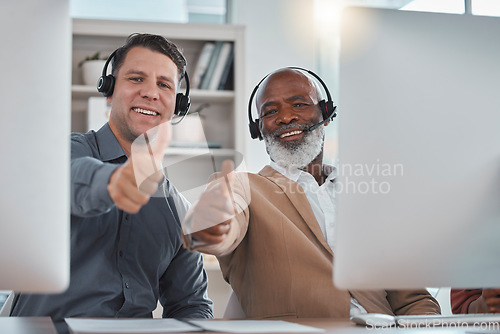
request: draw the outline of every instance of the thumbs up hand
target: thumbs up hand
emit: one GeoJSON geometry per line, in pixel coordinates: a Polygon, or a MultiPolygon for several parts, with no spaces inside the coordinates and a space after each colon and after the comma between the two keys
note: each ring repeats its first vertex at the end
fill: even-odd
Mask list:
{"type": "Polygon", "coordinates": [[[234,182],[234,163],[230,160],[223,161],[220,177],[212,182],[202,194],[197,203],[193,206],[192,211],[190,231],[193,239],[209,245],[222,242],[228,234],[231,228],[231,220],[235,214],[235,209],[233,204],[232,193],[234,182]]]}
{"type": "Polygon", "coordinates": [[[171,122],[164,122],[152,128],[142,135],[135,139],[131,146],[131,155],[130,159],[132,163],[136,182],[139,190],[147,196],[153,195],[157,189],[159,182],[163,179],[162,164],[164,153],[170,143],[171,135],[171,122]]]}
{"type": "Polygon", "coordinates": [[[171,132],[171,126],[170,121],[159,125],[140,136],[132,143],[130,157],[126,162],[115,170],[111,176],[107,187],[109,195],[117,207],[129,213],[137,213],[143,205],[147,203],[152,195],[156,192],[159,183],[163,178],[161,168],[164,152],[170,142],[171,132]]]}

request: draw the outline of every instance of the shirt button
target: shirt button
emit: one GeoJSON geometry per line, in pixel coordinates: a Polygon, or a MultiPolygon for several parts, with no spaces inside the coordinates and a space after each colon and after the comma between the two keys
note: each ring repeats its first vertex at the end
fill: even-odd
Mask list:
{"type": "Polygon", "coordinates": [[[129,216],[127,213],[125,216],[125,220],[129,221],[127,220],[129,220],[129,216]]]}
{"type": "Polygon", "coordinates": [[[125,283],[125,286],[128,290],[129,288],[129,283],[125,283]]]}
{"type": "Polygon", "coordinates": [[[119,256],[122,257],[123,257],[123,251],[120,250],[119,252],[119,256]]]}

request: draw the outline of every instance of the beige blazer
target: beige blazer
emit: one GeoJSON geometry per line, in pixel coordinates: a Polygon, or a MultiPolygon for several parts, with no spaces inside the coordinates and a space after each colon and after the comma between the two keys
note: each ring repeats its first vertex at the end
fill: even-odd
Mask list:
{"type": "Polygon", "coordinates": [[[289,317],[349,317],[351,294],[370,313],[401,314],[440,314],[439,303],[424,290],[412,291],[349,291],[337,289],[333,284],[332,277],[334,256],[318,224],[304,192],[299,184],[285,177],[267,165],[258,174],[242,173],[237,175],[234,187],[234,203],[241,212],[232,220],[229,236],[220,244],[196,248],[191,247],[190,238],[184,235],[184,244],[188,248],[215,255],[218,257],[225,280],[230,283],[238,298],[247,317],[256,318],[289,317]],[[248,176],[248,184],[244,181],[248,176]]]}

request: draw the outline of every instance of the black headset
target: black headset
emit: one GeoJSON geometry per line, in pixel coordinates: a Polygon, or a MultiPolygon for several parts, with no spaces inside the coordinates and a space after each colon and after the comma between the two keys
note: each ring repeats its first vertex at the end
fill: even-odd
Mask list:
{"type": "MultiPolygon", "coordinates": [[[[300,67],[291,66],[287,68],[300,70],[308,73],[318,80],[318,81],[322,86],[327,96],[328,100],[326,102],[324,99],[318,102],[319,105],[322,112],[323,118],[322,122],[314,125],[309,128],[309,131],[311,131],[330,120],[337,116],[336,110],[336,106],[334,106],[330,93],[326,85],[322,79],[318,75],[311,71],[300,67]]],[[[260,85],[270,74],[268,74],[259,82],[252,92],[250,97],[248,106],[249,128],[252,139],[259,138],[261,141],[263,138],[259,128],[259,119],[252,120],[252,102],[255,95],[260,85]]]]}
{"type": "MultiPolygon", "coordinates": [[[[97,90],[103,94],[103,96],[108,97],[112,95],[114,90],[115,78],[112,74],[106,75],[108,66],[112,59],[120,48],[112,52],[107,59],[103,68],[102,74],[98,81],[97,86],[97,90]]],[[[190,89],[189,78],[186,70],[184,77],[186,84],[185,94],[181,93],[177,93],[176,98],[176,103],[174,113],[175,115],[183,117],[188,114],[190,106],[190,102],[189,93],[190,89]]]]}

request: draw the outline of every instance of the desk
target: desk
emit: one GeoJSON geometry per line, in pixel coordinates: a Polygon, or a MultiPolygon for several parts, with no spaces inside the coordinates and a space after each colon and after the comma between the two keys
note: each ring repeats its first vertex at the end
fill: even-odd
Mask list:
{"type": "Polygon", "coordinates": [[[54,326],[50,318],[51,317],[0,317],[0,333],[3,334],[57,334],[54,326]]]}
{"type": "MultiPolygon", "coordinates": [[[[464,327],[455,328],[445,327],[423,328],[380,328],[374,329],[356,325],[351,322],[346,320],[326,319],[322,318],[314,319],[296,319],[284,318],[283,320],[323,329],[325,334],[367,334],[371,333],[378,334],[380,333],[385,334],[419,334],[423,333],[442,334],[454,334],[479,333],[482,328],[464,327]]],[[[0,319],[0,334],[57,334],[50,318],[40,317],[6,317],[0,319]]],[[[500,328],[489,328],[496,331],[493,333],[499,333],[500,328]]],[[[214,334],[226,334],[228,333],[206,332],[214,334]]],[[[186,334],[192,334],[198,332],[190,332],[186,334]]],[[[216,320],[205,320],[208,321],[218,321],[216,320]]],[[[489,333],[484,331],[481,333],[489,333]]]]}

